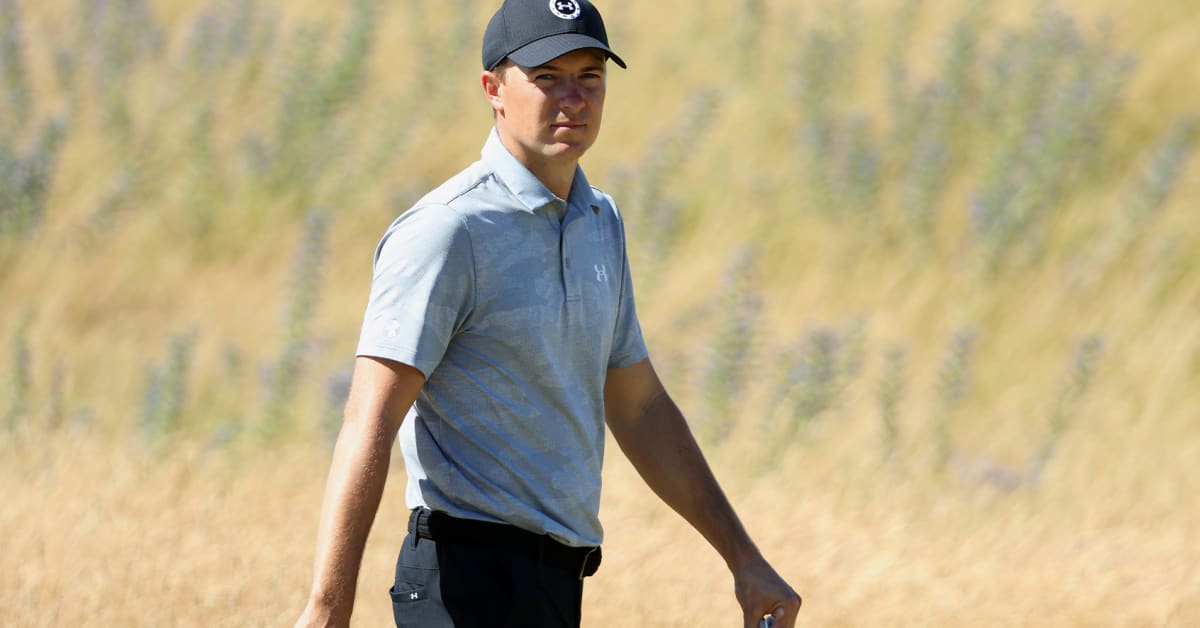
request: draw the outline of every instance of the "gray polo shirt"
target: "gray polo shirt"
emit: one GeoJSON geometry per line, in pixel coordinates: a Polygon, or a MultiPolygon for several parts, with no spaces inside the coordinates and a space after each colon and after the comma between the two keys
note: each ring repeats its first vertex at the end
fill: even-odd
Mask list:
{"type": "Polygon", "coordinates": [[[635,311],[622,219],[611,197],[591,186],[578,168],[567,202],[557,198],[508,152],[493,129],[478,161],[424,197],[390,226],[376,251],[372,286],[357,353],[409,364],[424,373],[427,381],[400,430],[400,443],[408,475],[406,497],[409,508],[424,506],[459,517],[508,523],[577,546],[598,545],[603,537],[598,515],[604,447],[603,388],[607,369],[631,365],[648,357],[635,311]]]}

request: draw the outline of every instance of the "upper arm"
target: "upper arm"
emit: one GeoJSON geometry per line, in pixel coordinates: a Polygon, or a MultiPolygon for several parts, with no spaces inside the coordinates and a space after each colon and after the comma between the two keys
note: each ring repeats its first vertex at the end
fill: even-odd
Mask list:
{"type": "Polygon", "coordinates": [[[384,427],[394,436],[423,386],[425,379],[421,372],[413,367],[396,361],[360,355],[356,360],[345,418],[346,422],[371,423],[382,421],[384,427]]]}
{"type": "Polygon", "coordinates": [[[645,361],[648,352],[637,315],[631,271],[625,243],[624,228],[614,202],[606,195],[602,195],[603,202],[611,208],[616,220],[613,228],[621,243],[621,282],[618,300],[617,316],[613,330],[613,340],[608,362],[610,373],[623,367],[634,366],[639,362],[645,361]]]}
{"type": "Polygon", "coordinates": [[[648,405],[661,394],[665,393],[665,389],[657,375],[650,360],[646,358],[631,365],[608,370],[604,389],[606,422],[611,426],[619,429],[620,425],[640,417],[648,405]]]}
{"type": "Polygon", "coordinates": [[[470,234],[465,221],[454,209],[444,205],[423,205],[405,212],[388,230],[377,249],[370,294],[356,351],[358,355],[374,356],[410,365],[428,376],[440,362],[453,336],[466,326],[474,305],[474,257],[470,234]]]}

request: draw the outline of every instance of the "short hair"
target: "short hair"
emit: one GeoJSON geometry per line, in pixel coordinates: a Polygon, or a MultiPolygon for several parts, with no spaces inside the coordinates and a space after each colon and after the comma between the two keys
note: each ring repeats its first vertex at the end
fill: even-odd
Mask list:
{"type": "Polygon", "coordinates": [[[502,61],[495,66],[491,71],[497,75],[502,83],[505,82],[507,70],[511,67],[516,66],[516,63],[506,56],[502,61]]]}

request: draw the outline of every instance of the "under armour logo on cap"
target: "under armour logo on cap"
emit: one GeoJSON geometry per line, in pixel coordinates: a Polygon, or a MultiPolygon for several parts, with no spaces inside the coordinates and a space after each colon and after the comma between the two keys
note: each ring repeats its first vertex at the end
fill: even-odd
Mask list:
{"type": "Polygon", "coordinates": [[[574,0],[550,0],[549,5],[552,12],[556,16],[565,20],[577,19],[581,14],[581,6],[574,0]]]}

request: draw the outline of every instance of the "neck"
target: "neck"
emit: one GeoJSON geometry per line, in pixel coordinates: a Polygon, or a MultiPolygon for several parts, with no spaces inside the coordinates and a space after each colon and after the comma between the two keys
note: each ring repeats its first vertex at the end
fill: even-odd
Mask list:
{"type": "Polygon", "coordinates": [[[556,196],[561,199],[567,199],[570,193],[577,165],[573,162],[568,170],[557,165],[552,168],[539,168],[534,164],[524,163],[531,173],[556,196]]]}
{"type": "Polygon", "coordinates": [[[505,133],[501,132],[500,137],[502,143],[515,158],[524,166],[552,193],[560,199],[568,199],[578,164],[577,159],[566,162],[559,160],[553,160],[537,155],[533,155],[527,152],[516,142],[507,137],[505,133]]]}

